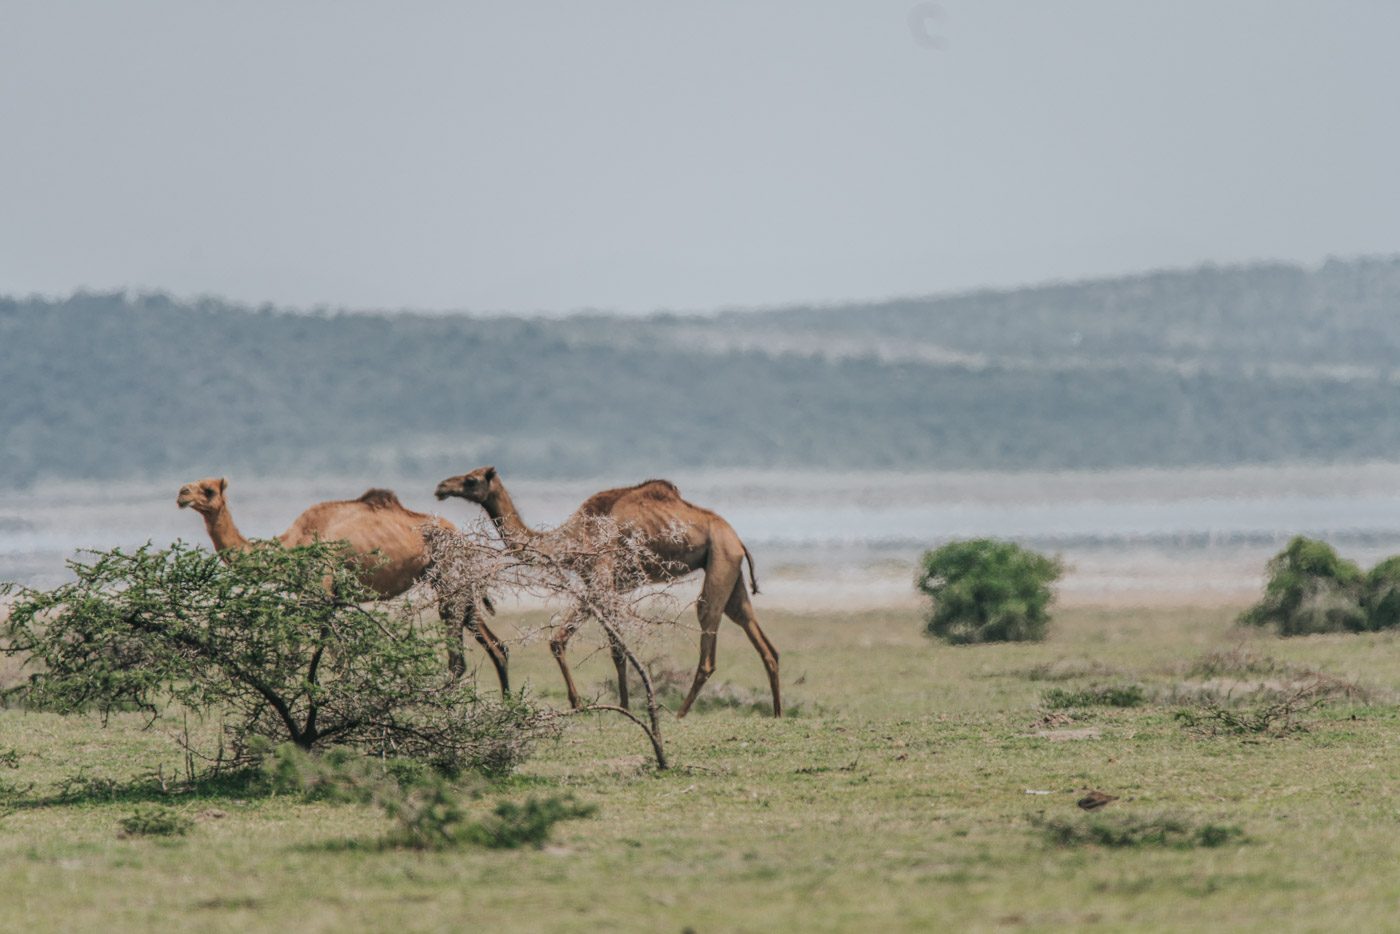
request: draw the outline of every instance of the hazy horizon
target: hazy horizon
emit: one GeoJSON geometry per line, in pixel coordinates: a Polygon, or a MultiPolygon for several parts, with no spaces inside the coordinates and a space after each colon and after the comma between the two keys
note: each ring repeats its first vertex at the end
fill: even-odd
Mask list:
{"type": "Polygon", "coordinates": [[[23,301],[36,298],[59,303],[81,294],[101,295],[119,293],[135,299],[162,295],[183,306],[207,301],[221,305],[256,310],[267,307],[292,314],[417,315],[432,317],[464,316],[478,318],[538,318],[551,319],[591,316],[638,318],[672,315],[702,317],[733,313],[755,313],[825,309],[838,310],[850,306],[875,306],[903,302],[937,302],[987,295],[1005,295],[1046,289],[1113,283],[1120,280],[1193,273],[1206,270],[1242,270],[1279,267],[1315,272],[1330,263],[1386,262],[1400,259],[1400,251],[1350,255],[1329,254],[1314,262],[1291,262],[1268,258],[1227,263],[1206,261],[1180,266],[1165,266],[1126,271],[1122,274],[1053,277],[1032,282],[979,286],[937,292],[813,300],[781,300],[763,304],[684,308],[676,307],[632,310],[596,307],[526,310],[519,311],[401,306],[387,307],[325,304],[301,305],[238,299],[212,292],[181,293],[158,287],[116,286],[109,288],[82,286],[50,292],[0,293],[0,298],[23,301]]]}
{"type": "Polygon", "coordinates": [[[656,7],[634,3],[497,5],[429,3],[406,9],[364,3],[218,4],[146,0],[127,4],[11,2],[0,13],[0,174],[13,181],[0,230],[0,295],[128,289],[295,307],[518,314],[691,312],[943,295],[1213,264],[1303,263],[1400,251],[1400,129],[1391,118],[1400,65],[1388,46],[1400,28],[1400,7],[1361,0],[1326,8],[1289,0],[1135,6],[1088,0],[1047,7],[1003,0],[656,7]]]}

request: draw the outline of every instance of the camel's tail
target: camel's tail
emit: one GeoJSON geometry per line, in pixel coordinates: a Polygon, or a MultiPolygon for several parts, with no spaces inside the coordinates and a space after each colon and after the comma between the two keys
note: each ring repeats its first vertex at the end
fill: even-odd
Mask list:
{"type": "Polygon", "coordinates": [[[751,587],[752,592],[755,596],[760,593],[754,568],[754,563],[751,555],[746,546],[744,546],[744,552],[749,568],[751,587]]]}

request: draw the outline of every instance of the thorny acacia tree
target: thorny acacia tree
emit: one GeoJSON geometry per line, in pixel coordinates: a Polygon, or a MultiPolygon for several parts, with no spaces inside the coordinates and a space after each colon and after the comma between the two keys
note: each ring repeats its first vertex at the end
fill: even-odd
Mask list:
{"type": "Polygon", "coordinates": [[[375,604],[339,545],[319,544],[290,549],[266,547],[223,557],[179,542],[170,548],[92,553],[92,560],[69,562],[76,580],[48,592],[9,586],[0,589],[16,598],[3,631],[5,653],[27,658],[33,669],[28,682],[14,691],[27,704],[63,712],[142,709],[154,719],[183,711],[222,717],[229,753],[234,762],[245,760],[254,737],[310,750],[338,744],[373,754],[416,758],[450,772],[472,769],[507,772],[526,755],[533,741],[553,730],[553,717],[513,698],[497,704],[479,697],[473,682],[451,678],[443,661],[446,649],[439,626],[423,627],[411,604],[375,604]]]}
{"type": "Polygon", "coordinates": [[[481,602],[487,592],[516,592],[544,601],[552,610],[545,624],[525,638],[550,630],[550,643],[567,682],[573,683],[562,654],[570,636],[591,619],[596,621],[606,637],[618,676],[619,704],[585,703],[574,712],[611,711],[629,718],[646,733],[659,769],[668,767],[660,724],[659,703],[651,676],[632,646],[663,625],[676,623],[682,608],[671,592],[671,584],[685,568],[672,566],[647,545],[648,535],[606,516],[576,516],[562,526],[523,541],[504,543],[484,521],[459,531],[431,529],[426,537],[433,562],[428,579],[441,600],[481,602]],[[634,670],[646,694],[647,718],[645,723],[628,709],[627,668],[634,670]]]}

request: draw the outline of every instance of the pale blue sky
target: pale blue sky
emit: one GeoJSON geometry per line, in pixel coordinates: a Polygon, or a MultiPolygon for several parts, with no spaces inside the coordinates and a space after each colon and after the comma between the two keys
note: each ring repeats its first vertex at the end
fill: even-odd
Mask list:
{"type": "Polygon", "coordinates": [[[130,286],[289,304],[517,311],[689,309],[918,294],[1195,264],[1400,251],[1400,2],[1275,0],[863,2],[346,2],[67,2],[6,0],[0,21],[0,294],[130,286]],[[918,41],[910,19],[925,24],[942,48],[918,41]]]}

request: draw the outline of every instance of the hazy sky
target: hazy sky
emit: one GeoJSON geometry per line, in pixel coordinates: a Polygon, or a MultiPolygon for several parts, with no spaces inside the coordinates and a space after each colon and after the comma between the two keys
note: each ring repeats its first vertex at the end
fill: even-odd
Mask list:
{"type": "Polygon", "coordinates": [[[892,296],[1254,258],[1302,260],[1400,249],[1400,3],[1384,0],[1318,3],[1287,0],[1054,0],[589,2],[72,2],[5,0],[0,6],[0,294],[130,286],[280,303],[505,311],[687,308],[892,296]]]}

